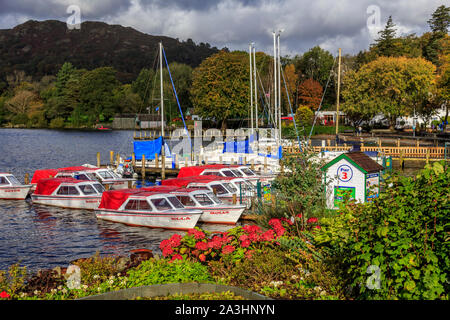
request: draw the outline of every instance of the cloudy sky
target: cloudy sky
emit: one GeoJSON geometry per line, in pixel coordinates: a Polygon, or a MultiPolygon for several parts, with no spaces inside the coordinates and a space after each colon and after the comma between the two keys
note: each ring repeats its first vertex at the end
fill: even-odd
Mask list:
{"type": "Polygon", "coordinates": [[[163,35],[184,40],[191,38],[197,43],[206,42],[219,48],[227,47],[232,50],[248,50],[249,42],[254,42],[258,51],[272,52],[273,40],[272,31],[282,30],[281,39],[281,55],[293,55],[300,54],[317,45],[335,54],[340,46],[344,53],[354,54],[363,49],[367,49],[369,45],[377,37],[377,33],[386,23],[388,16],[392,16],[400,35],[414,33],[419,35],[429,30],[427,21],[439,5],[449,5],[449,0],[286,0],[0,0],[0,29],[11,28],[30,19],[37,20],[57,19],[65,22],[76,13],[67,9],[74,5],[79,7],[81,21],[98,21],[132,27],[142,32],[154,35],[163,35]]]}

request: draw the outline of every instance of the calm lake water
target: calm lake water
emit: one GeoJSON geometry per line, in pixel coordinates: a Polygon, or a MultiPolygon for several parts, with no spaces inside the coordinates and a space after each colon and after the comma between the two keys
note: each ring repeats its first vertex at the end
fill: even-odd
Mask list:
{"type": "MultiPolygon", "coordinates": [[[[95,214],[90,211],[65,209],[34,205],[29,201],[12,201],[0,200],[0,270],[5,270],[11,265],[18,262],[31,270],[50,268],[57,266],[67,266],[69,262],[78,258],[93,256],[97,251],[104,255],[128,255],[130,250],[140,248],[147,248],[159,253],[159,243],[176,232],[167,230],[128,226],[96,219],[95,214]]],[[[101,163],[109,163],[109,151],[113,150],[127,156],[131,155],[133,148],[133,131],[89,131],[0,129],[0,172],[11,172],[22,182],[26,173],[30,173],[30,178],[36,169],[56,168],[83,164],[87,163],[96,164],[96,153],[101,152],[101,163]]],[[[230,226],[212,225],[202,225],[208,231],[225,231],[230,226]]]]}

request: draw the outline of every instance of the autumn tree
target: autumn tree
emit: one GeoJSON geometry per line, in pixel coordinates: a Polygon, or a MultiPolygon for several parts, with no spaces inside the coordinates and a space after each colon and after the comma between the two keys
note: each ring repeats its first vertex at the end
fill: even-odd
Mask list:
{"type": "Polygon", "coordinates": [[[240,117],[248,115],[249,103],[249,76],[248,72],[249,68],[248,54],[236,51],[230,52],[221,51],[204,60],[193,72],[192,86],[190,92],[193,104],[195,108],[194,112],[204,118],[216,119],[221,125],[222,129],[227,128],[226,120],[233,117],[240,117]]]}
{"type": "Polygon", "coordinates": [[[307,79],[300,84],[298,88],[299,102],[304,104],[308,106],[313,110],[317,110],[320,104],[322,97],[323,89],[319,82],[315,80],[311,79],[307,79]]]}
{"type": "Polygon", "coordinates": [[[359,71],[350,71],[344,77],[342,95],[344,102],[342,106],[342,110],[354,118],[369,119],[379,113],[382,113],[390,120],[391,128],[395,123],[396,118],[400,116],[409,115],[419,111],[419,107],[435,88],[435,66],[429,62],[422,58],[388,57],[381,57],[361,67],[359,71]]]}

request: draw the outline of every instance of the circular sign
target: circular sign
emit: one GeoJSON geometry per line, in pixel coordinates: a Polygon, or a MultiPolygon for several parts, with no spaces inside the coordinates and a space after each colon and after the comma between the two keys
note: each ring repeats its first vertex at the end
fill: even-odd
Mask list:
{"type": "Polygon", "coordinates": [[[353,175],[353,172],[350,166],[348,165],[342,165],[338,167],[337,171],[337,175],[340,181],[345,182],[347,182],[351,180],[353,175]]]}

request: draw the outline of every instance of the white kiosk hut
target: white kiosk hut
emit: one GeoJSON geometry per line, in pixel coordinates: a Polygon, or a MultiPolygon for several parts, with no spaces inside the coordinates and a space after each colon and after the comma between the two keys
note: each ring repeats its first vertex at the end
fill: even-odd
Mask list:
{"type": "Polygon", "coordinates": [[[379,164],[363,152],[348,152],[340,155],[326,164],[321,168],[324,174],[324,182],[326,186],[326,195],[327,207],[331,209],[338,209],[339,205],[343,200],[345,192],[349,192],[350,199],[354,199],[358,202],[362,203],[367,201],[374,197],[378,197],[381,172],[385,169],[379,164]]]}

